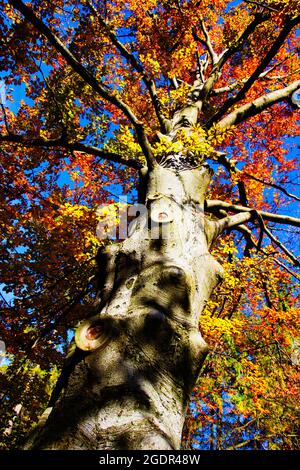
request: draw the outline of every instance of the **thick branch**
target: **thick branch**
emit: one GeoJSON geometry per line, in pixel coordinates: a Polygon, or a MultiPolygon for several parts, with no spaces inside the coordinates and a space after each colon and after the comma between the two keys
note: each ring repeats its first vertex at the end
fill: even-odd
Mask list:
{"type": "Polygon", "coordinates": [[[205,39],[205,40],[199,37],[195,29],[193,31],[193,35],[194,39],[202,44],[207,49],[211,59],[213,65],[215,65],[216,64],[218,60],[218,56],[215,52],[213,48],[209,34],[207,29],[206,28],[203,18],[201,18],[200,22],[202,31],[204,35],[205,39]]]}
{"type": "Polygon", "coordinates": [[[265,21],[269,18],[269,15],[261,14],[255,14],[253,19],[246,28],[236,41],[227,49],[224,52],[219,59],[218,64],[217,63],[219,71],[229,59],[237,52],[238,52],[244,43],[248,38],[255,30],[257,26],[265,21]]]}
{"type": "MultiPolygon", "coordinates": [[[[220,75],[222,68],[232,55],[236,53],[242,46],[247,38],[248,38],[259,24],[264,21],[269,17],[265,15],[256,14],[252,22],[247,26],[245,30],[240,36],[229,48],[224,50],[223,53],[218,56],[214,55],[212,59],[213,63],[213,67],[211,72],[209,76],[201,89],[201,93],[199,93],[199,99],[202,103],[212,91],[213,87],[220,75]]],[[[207,47],[211,55],[212,51],[212,46],[207,41],[200,38],[197,35],[194,30],[194,33],[193,31],[194,39],[199,41],[207,47]]]]}
{"type": "Polygon", "coordinates": [[[142,167],[142,163],[132,160],[128,160],[124,158],[119,155],[112,152],[105,151],[96,147],[85,144],[80,142],[70,143],[61,138],[57,139],[32,138],[24,136],[10,134],[8,135],[0,135],[0,142],[12,143],[13,144],[19,144],[28,147],[59,148],[65,148],[66,150],[83,152],[90,155],[94,155],[110,161],[116,163],[118,163],[137,170],[142,167]]]}
{"type": "MultiPolygon", "coordinates": [[[[281,75],[276,76],[268,77],[268,74],[288,60],[293,54],[292,54],[282,60],[260,74],[259,79],[276,80],[281,80],[285,78],[289,77],[299,71],[299,69],[297,69],[289,73],[284,76],[279,76],[281,75]]],[[[246,77],[246,78],[238,80],[229,85],[212,90],[211,94],[214,95],[218,95],[224,93],[233,91],[240,87],[249,80],[249,77],[246,77]]]]}
{"type": "Polygon", "coordinates": [[[231,229],[251,220],[253,217],[253,211],[248,211],[250,212],[243,212],[230,216],[223,218],[217,222],[216,221],[217,235],[218,235],[222,233],[223,231],[227,229],[231,229]]]}
{"type": "MultiPolygon", "coordinates": [[[[212,213],[216,210],[221,209],[226,209],[224,210],[237,213],[242,212],[252,212],[256,210],[248,207],[231,204],[223,201],[215,200],[206,200],[206,206],[205,210],[212,213]]],[[[300,219],[289,216],[274,214],[269,212],[259,211],[255,211],[265,220],[277,223],[299,227],[300,227],[300,219]]]]}
{"type": "Polygon", "coordinates": [[[132,123],[136,131],[138,139],[147,160],[151,167],[155,162],[146,134],[142,125],[134,114],[130,107],[119,98],[106,89],[77,59],[54,33],[44,24],[42,20],[37,17],[32,10],[28,7],[20,0],[8,0],[10,4],[23,14],[27,20],[31,22],[36,28],[40,32],[48,39],[50,43],[62,56],[75,72],[79,74],[82,79],[96,92],[104,99],[111,103],[121,110],[124,114],[132,123]]]}
{"type": "Polygon", "coordinates": [[[246,94],[252,86],[258,79],[268,65],[275,56],[286,39],[293,28],[298,24],[300,20],[300,16],[285,23],[284,27],[283,27],[278,36],[265,56],[256,69],[249,78],[244,85],[240,91],[232,98],[228,99],[212,118],[208,121],[208,127],[210,127],[213,123],[218,121],[234,104],[239,102],[244,98],[246,94]]]}
{"type": "Polygon", "coordinates": [[[252,210],[248,212],[243,212],[233,215],[224,215],[222,214],[226,211],[218,210],[218,212],[221,216],[221,220],[215,223],[215,237],[221,234],[224,230],[236,228],[240,226],[254,218],[258,219],[258,221],[261,227],[260,235],[258,243],[258,247],[260,248],[262,243],[263,236],[263,232],[264,228],[266,228],[262,218],[260,214],[256,210],[252,210]]]}
{"type": "Polygon", "coordinates": [[[283,101],[291,97],[291,96],[300,86],[300,80],[298,80],[286,87],[272,92],[264,95],[256,99],[251,102],[241,106],[229,114],[218,122],[218,127],[223,128],[234,125],[244,121],[250,117],[254,116],[278,102],[283,101]]]}

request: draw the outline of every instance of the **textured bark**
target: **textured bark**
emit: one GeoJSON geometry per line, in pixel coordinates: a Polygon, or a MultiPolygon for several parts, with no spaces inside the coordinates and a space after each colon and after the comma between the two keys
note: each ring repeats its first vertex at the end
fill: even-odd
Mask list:
{"type": "MultiPolygon", "coordinates": [[[[22,0],[8,0],[9,4],[19,11],[34,28],[47,39],[53,48],[92,90],[103,100],[117,108],[132,124],[149,170],[143,177],[140,192],[148,208],[148,215],[143,214],[134,222],[130,237],[121,243],[110,246],[98,255],[100,293],[96,311],[78,327],[76,334],[77,349],[68,360],[51,401],[34,434],[27,442],[25,448],[52,449],[179,449],[185,413],[192,389],[207,351],[207,347],[198,330],[199,317],[213,290],[222,276],[222,269],[209,253],[209,245],[222,231],[239,225],[254,246],[251,236],[241,224],[257,216],[263,231],[268,235],[263,219],[298,226],[299,220],[291,217],[275,215],[217,201],[211,201],[205,206],[221,218],[220,222],[212,222],[204,218],[204,199],[210,176],[209,168],[196,162],[192,152],[188,155],[163,155],[159,165],[155,159],[143,125],[128,104],[93,75],[41,18],[22,0]],[[230,216],[224,209],[236,214],[230,216]]],[[[188,96],[186,104],[176,111],[171,119],[167,119],[158,98],[153,77],[148,77],[141,64],[117,37],[90,2],[86,3],[113,45],[144,82],[158,119],[161,131],[171,140],[175,141],[178,130],[184,128],[189,135],[201,112],[207,110],[207,99],[211,93],[230,91],[231,85],[220,90],[212,90],[225,64],[246,42],[258,25],[268,20],[269,15],[255,14],[252,21],[230,46],[219,55],[215,52],[203,20],[199,18],[204,40],[193,30],[194,39],[206,46],[212,66],[207,77],[208,60],[199,57],[196,78],[188,96]]],[[[272,45],[250,77],[244,81],[242,88],[204,123],[207,130],[215,123],[221,128],[240,123],[273,105],[287,99],[297,105],[292,98],[295,91],[299,89],[299,81],[255,99],[224,115],[245,96],[257,79],[271,70],[265,71],[293,27],[299,23],[299,16],[285,23],[272,45]]],[[[78,142],[66,142],[64,136],[57,139],[34,138],[12,134],[7,128],[7,135],[0,136],[0,141],[45,148],[61,147],[94,155],[140,170],[140,162],[78,142]]],[[[233,172],[232,161],[225,165],[233,172]]],[[[283,248],[284,253],[291,257],[290,252],[283,248]]]]}
{"type": "Polygon", "coordinates": [[[148,216],[143,214],[135,221],[131,236],[121,243],[112,245],[98,255],[99,273],[104,280],[100,296],[98,314],[82,323],[76,334],[77,345],[86,351],[77,351],[71,360],[65,376],[63,389],[47,421],[27,443],[25,448],[58,449],[179,449],[186,408],[200,368],[207,353],[207,346],[198,330],[199,316],[212,292],[222,276],[222,269],[209,253],[204,221],[204,197],[210,178],[210,169],[206,166],[179,172],[157,165],[146,177],[146,201],[148,216]],[[151,221],[154,228],[150,234],[151,221]]]}

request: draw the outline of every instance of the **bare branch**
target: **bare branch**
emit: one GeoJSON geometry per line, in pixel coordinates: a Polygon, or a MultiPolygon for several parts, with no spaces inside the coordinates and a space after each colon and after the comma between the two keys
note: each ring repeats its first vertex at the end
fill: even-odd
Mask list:
{"type": "Polygon", "coordinates": [[[77,59],[62,42],[48,27],[42,20],[35,15],[35,13],[20,0],[8,0],[10,4],[23,14],[27,20],[31,22],[35,26],[37,30],[45,36],[56,51],[60,53],[73,70],[78,73],[83,80],[96,92],[104,99],[111,103],[123,112],[126,117],[131,121],[135,129],[138,139],[150,167],[151,166],[155,165],[155,160],[143,126],[128,105],[102,85],[77,59]]]}
{"type": "Polygon", "coordinates": [[[239,85],[241,86],[244,81],[244,80],[245,79],[236,81],[229,85],[212,90],[211,94],[214,95],[216,95],[228,92],[235,90],[239,85]]]}
{"type": "Polygon", "coordinates": [[[268,229],[266,226],[262,217],[258,211],[254,211],[257,217],[260,224],[261,230],[259,241],[257,245],[259,250],[261,247],[263,235],[264,231],[272,241],[292,260],[295,266],[300,266],[300,263],[298,259],[287,249],[283,243],[282,243],[275,237],[273,235],[268,229]]]}
{"type": "Polygon", "coordinates": [[[257,252],[258,251],[264,252],[263,251],[259,245],[253,238],[251,230],[245,225],[242,224],[238,226],[237,225],[236,230],[243,234],[249,248],[256,248],[257,252]]]}
{"type": "MultiPolygon", "coordinates": [[[[280,61],[276,63],[271,67],[260,74],[259,79],[276,80],[281,80],[287,78],[292,75],[293,75],[299,71],[300,69],[297,69],[289,73],[284,76],[279,76],[281,75],[276,76],[268,77],[268,74],[277,68],[285,62],[294,55],[295,55],[295,51],[280,61]]],[[[245,83],[248,81],[249,77],[246,77],[246,78],[238,80],[229,85],[212,90],[211,94],[213,95],[217,95],[235,90],[239,87],[240,87],[245,83]]]]}
{"type": "MultiPolygon", "coordinates": [[[[235,228],[255,218],[258,219],[259,224],[261,228],[260,233],[259,240],[257,244],[257,248],[259,249],[261,248],[263,236],[265,225],[261,216],[258,211],[252,210],[248,212],[241,212],[237,214],[233,215],[227,215],[217,222],[215,222],[215,239],[219,235],[225,230],[235,228]]],[[[219,210],[218,212],[220,213],[224,212],[219,210]]]]}
{"type": "Polygon", "coordinates": [[[205,37],[205,41],[207,46],[208,51],[211,57],[213,65],[215,65],[216,64],[218,60],[218,56],[215,52],[213,48],[209,34],[204,22],[203,17],[200,21],[201,25],[201,28],[203,32],[205,37]]]}
{"type": "Polygon", "coordinates": [[[208,48],[205,40],[198,35],[195,28],[193,28],[192,34],[195,41],[198,42],[203,45],[207,50],[208,48]]]}
{"type": "MultiPolygon", "coordinates": [[[[283,80],[296,74],[300,71],[300,68],[298,68],[293,71],[284,75],[271,76],[271,77],[266,76],[266,79],[271,80],[283,80]]],[[[269,74],[269,71],[268,72],[269,74]]]]}
{"type": "Polygon", "coordinates": [[[259,238],[258,241],[257,245],[257,249],[259,249],[261,248],[263,239],[264,231],[266,227],[263,219],[260,213],[256,210],[255,209],[254,213],[258,221],[260,228],[259,238]]]}
{"type": "Polygon", "coordinates": [[[179,87],[179,85],[178,81],[181,81],[179,80],[178,80],[176,76],[170,78],[171,83],[175,90],[179,87]]]}
{"type": "Polygon", "coordinates": [[[273,258],[276,264],[277,264],[288,272],[299,281],[300,281],[300,276],[293,271],[283,263],[278,260],[275,258],[273,258]]]}
{"type": "Polygon", "coordinates": [[[283,101],[291,97],[291,96],[296,90],[300,88],[300,80],[298,80],[286,87],[269,93],[262,96],[256,99],[251,102],[241,106],[233,111],[225,117],[218,122],[218,127],[223,128],[229,126],[235,125],[239,123],[244,121],[250,117],[255,116],[276,103],[283,101]]]}
{"type": "MultiPolygon", "coordinates": [[[[278,62],[277,62],[272,66],[266,70],[261,74],[260,73],[260,78],[264,78],[267,75],[272,71],[279,67],[289,59],[294,56],[298,52],[294,51],[290,53],[289,53],[287,57],[284,58],[278,62]]],[[[269,77],[272,78],[276,78],[274,77],[269,77]]]]}
{"type": "MultiPolygon", "coordinates": [[[[205,210],[212,213],[217,210],[222,209],[236,213],[243,212],[252,212],[256,210],[255,209],[247,207],[231,204],[223,201],[217,200],[206,200],[206,206],[205,210]]],[[[300,227],[300,219],[294,217],[276,214],[268,212],[262,211],[256,211],[264,220],[266,220],[277,223],[299,227],[300,227]]]]}
{"type": "MultiPolygon", "coordinates": [[[[198,78],[198,80],[200,79],[203,84],[205,81],[205,74],[204,76],[205,70],[205,64],[207,64],[207,60],[205,59],[204,61],[200,59],[199,53],[197,49],[197,66],[196,81],[198,78]]],[[[207,54],[206,55],[207,57],[207,54]]]]}
{"type": "Polygon", "coordinates": [[[83,152],[90,155],[94,155],[110,161],[116,163],[138,170],[142,167],[142,163],[132,160],[128,160],[119,155],[112,152],[108,152],[99,148],[82,143],[78,142],[70,143],[63,139],[62,138],[54,139],[34,138],[12,134],[7,135],[0,135],[0,142],[3,142],[22,145],[26,147],[60,148],[65,148],[66,150],[73,151],[83,152]]]}

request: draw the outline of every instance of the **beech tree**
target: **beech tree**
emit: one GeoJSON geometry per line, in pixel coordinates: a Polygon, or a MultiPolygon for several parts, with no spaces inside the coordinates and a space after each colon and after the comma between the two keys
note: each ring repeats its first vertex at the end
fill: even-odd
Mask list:
{"type": "Polygon", "coordinates": [[[6,100],[2,100],[0,130],[1,154],[1,223],[3,234],[1,250],[2,281],[0,338],[6,345],[10,360],[1,367],[4,449],[13,435],[23,435],[45,410],[23,448],[30,449],[161,449],[198,448],[292,448],[297,448],[297,317],[299,250],[296,243],[300,221],[296,216],[296,176],[300,166],[294,156],[300,76],[296,32],[300,20],[298,0],[267,0],[263,1],[129,0],[9,0],[2,2],[0,13],[1,77],[6,87],[6,100]],[[77,329],[60,374],[58,374],[72,327],[77,329]],[[24,95],[17,109],[11,103],[17,88],[24,95]],[[107,236],[118,225],[118,231],[110,240],[107,236]]]}

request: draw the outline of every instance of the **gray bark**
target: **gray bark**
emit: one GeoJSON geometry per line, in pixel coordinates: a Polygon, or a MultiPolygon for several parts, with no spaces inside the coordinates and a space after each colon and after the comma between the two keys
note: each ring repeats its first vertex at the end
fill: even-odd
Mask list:
{"type": "MultiPolygon", "coordinates": [[[[211,171],[207,164],[200,165],[192,155],[166,155],[159,163],[142,146],[149,168],[141,170],[141,194],[148,213],[140,215],[133,224],[130,236],[122,242],[111,245],[98,255],[100,289],[96,315],[82,322],[78,328],[75,337],[77,349],[68,362],[53,399],[32,436],[26,442],[25,449],[104,449],[109,450],[142,449],[179,450],[186,411],[191,393],[208,350],[198,328],[199,317],[213,291],[222,277],[222,268],[209,253],[210,243],[220,233],[215,224],[205,220],[204,211],[205,194],[210,181],[211,171]]],[[[202,81],[196,80],[185,107],[177,110],[167,124],[168,139],[175,140],[179,129],[184,128],[188,134],[195,123],[203,102],[198,98],[204,93],[202,81]]]]}
{"type": "MultiPolygon", "coordinates": [[[[287,217],[254,211],[248,208],[210,201],[222,218],[218,224],[204,219],[204,201],[211,171],[206,165],[198,166],[193,156],[167,155],[157,164],[142,124],[127,104],[102,84],[74,55],[31,8],[20,0],[9,0],[9,4],[19,11],[49,42],[68,64],[101,98],[121,110],[132,125],[150,170],[143,177],[143,192],[150,216],[141,215],[135,223],[130,237],[123,242],[109,247],[98,256],[100,293],[96,315],[84,321],[77,330],[76,339],[77,349],[69,359],[52,400],[33,436],[27,440],[25,449],[179,449],[186,408],[191,393],[207,351],[207,347],[198,330],[199,317],[208,299],[222,276],[222,269],[209,253],[209,245],[224,229],[234,227],[248,221],[254,216],[274,221],[287,220],[287,217]],[[225,206],[233,212],[243,212],[230,217],[220,213],[225,206]],[[156,237],[148,231],[152,221],[156,237]]],[[[155,88],[155,81],[147,76],[135,57],[117,38],[90,4],[92,13],[100,22],[114,46],[140,75],[149,92],[162,131],[173,141],[180,127],[190,131],[214,86],[225,63],[240,49],[258,25],[268,19],[267,15],[258,14],[231,46],[220,55],[216,54],[203,20],[201,26],[205,39],[200,39],[194,30],[195,39],[205,44],[213,67],[207,79],[204,74],[208,64],[207,60],[198,58],[198,70],[185,107],[176,111],[170,121],[163,114],[155,88]]],[[[290,31],[300,20],[295,17],[284,26],[264,58],[237,94],[223,105],[206,123],[206,129],[216,122],[221,128],[241,122],[278,102],[292,98],[294,92],[299,89],[299,82],[257,98],[224,116],[234,103],[238,102],[261,75],[277,52],[290,31]]],[[[30,139],[9,133],[0,137],[1,141],[48,148],[59,146],[103,156],[103,150],[79,142],[71,143],[63,139],[30,139]]],[[[106,158],[139,169],[139,164],[112,153],[106,153],[106,158]]],[[[300,224],[297,219],[289,217],[289,223],[300,224]]]]}
{"type": "Polygon", "coordinates": [[[177,171],[157,165],[143,180],[146,187],[146,202],[149,217],[142,214],[136,221],[131,236],[122,242],[109,246],[99,257],[99,271],[105,271],[105,278],[101,291],[97,315],[83,322],[76,332],[77,352],[71,359],[61,392],[47,420],[27,442],[25,448],[52,449],[179,449],[186,408],[194,385],[208,348],[198,329],[199,316],[211,294],[222,276],[222,268],[209,253],[208,238],[205,230],[204,209],[205,193],[210,180],[210,169],[205,166],[183,171],[177,171]],[[151,222],[154,228],[150,234],[151,222]]]}

